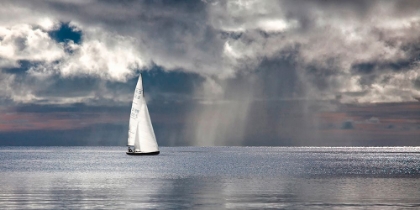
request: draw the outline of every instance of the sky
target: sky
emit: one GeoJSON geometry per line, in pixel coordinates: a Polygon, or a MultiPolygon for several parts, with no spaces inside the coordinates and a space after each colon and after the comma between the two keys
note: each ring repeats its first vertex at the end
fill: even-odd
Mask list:
{"type": "Polygon", "coordinates": [[[41,145],[71,146],[96,145],[126,145],[130,107],[137,78],[143,75],[145,94],[159,146],[420,146],[420,1],[336,1],[324,0],[302,1],[242,0],[220,1],[207,0],[181,1],[102,1],[76,0],[12,1],[3,0],[0,4],[0,145],[41,145]]]}

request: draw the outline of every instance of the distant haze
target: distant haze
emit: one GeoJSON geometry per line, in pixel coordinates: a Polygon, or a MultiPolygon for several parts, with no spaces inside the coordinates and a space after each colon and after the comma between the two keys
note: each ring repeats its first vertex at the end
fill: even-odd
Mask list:
{"type": "Polygon", "coordinates": [[[418,61],[420,45],[420,3],[416,1],[259,1],[255,0],[221,1],[63,1],[1,1],[0,11],[0,145],[126,145],[128,120],[133,92],[139,73],[143,73],[145,92],[159,144],[163,146],[195,145],[200,146],[235,145],[270,146],[371,146],[420,145],[420,65],[418,61]]]}

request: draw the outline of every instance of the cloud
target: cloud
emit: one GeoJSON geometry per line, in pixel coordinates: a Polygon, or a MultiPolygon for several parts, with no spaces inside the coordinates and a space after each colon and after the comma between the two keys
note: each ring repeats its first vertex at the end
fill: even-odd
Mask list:
{"type": "MultiPolygon", "coordinates": [[[[420,17],[412,8],[386,1],[354,1],[350,2],[314,1],[310,2],[300,1],[289,2],[285,1],[185,1],[174,3],[140,1],[136,2],[72,1],[50,1],[26,3],[11,1],[4,4],[3,14],[0,19],[2,43],[0,53],[0,65],[5,68],[18,67],[20,60],[40,62],[27,73],[40,77],[53,74],[58,74],[64,77],[81,76],[98,77],[109,80],[123,81],[134,76],[139,69],[148,69],[156,64],[167,70],[179,70],[197,73],[206,77],[216,76],[220,78],[232,77],[243,71],[257,71],[262,61],[276,59],[288,59],[296,63],[291,72],[298,76],[307,97],[317,99],[334,99],[339,94],[341,102],[352,103],[388,102],[393,101],[411,101],[420,94],[415,82],[418,78],[418,64],[416,60],[420,17]],[[69,23],[67,30],[71,29],[82,34],[80,38],[68,39],[63,38],[57,39],[59,32],[66,29],[62,23],[69,23]],[[7,18],[12,10],[15,18],[7,18]],[[27,19],[28,13],[33,18],[27,19]]],[[[416,6],[415,2],[408,1],[409,4],[416,6]]]]}
{"type": "Polygon", "coordinates": [[[252,62],[259,63],[262,58],[271,58],[291,55],[298,65],[295,70],[302,81],[307,82],[307,97],[331,99],[338,94],[342,95],[341,101],[349,103],[360,102],[364,103],[398,101],[412,101],[414,96],[420,93],[411,86],[411,81],[418,77],[418,66],[415,60],[417,50],[411,46],[417,45],[416,32],[418,28],[419,20],[417,14],[412,12],[406,13],[393,2],[371,2],[355,1],[345,4],[328,1],[305,2],[300,1],[290,2],[280,2],[268,1],[261,3],[257,1],[232,1],[226,4],[216,4],[212,7],[220,16],[209,16],[215,18],[212,22],[216,27],[241,33],[241,37],[228,40],[228,51],[231,57],[246,59],[248,63],[252,62]],[[268,17],[276,18],[280,21],[295,25],[278,32],[271,32],[263,27],[248,26],[254,22],[262,21],[268,17]],[[351,96],[355,92],[361,93],[358,97],[351,96]],[[369,71],[362,70],[354,70],[369,67],[369,71]],[[369,66],[363,64],[374,64],[369,66]]]}
{"type": "MultiPolygon", "coordinates": [[[[186,135],[194,139],[203,138],[203,145],[224,144],[228,141],[253,142],[245,139],[255,134],[247,131],[256,128],[251,125],[258,118],[275,135],[267,135],[267,139],[273,139],[289,128],[308,122],[302,128],[302,138],[312,136],[320,123],[315,117],[320,110],[336,110],[340,102],[349,104],[414,101],[420,96],[418,56],[419,52],[420,16],[417,11],[420,5],[415,1],[404,1],[404,4],[391,1],[273,1],[242,0],[231,1],[63,1],[3,1],[0,10],[0,103],[20,104],[65,105],[80,103],[92,106],[124,106],[130,103],[136,76],[141,70],[146,76],[149,102],[188,102],[191,111],[182,116],[186,122],[186,135]],[[255,109],[269,107],[280,103],[272,116],[257,117],[255,109]],[[291,101],[295,101],[297,117],[292,115],[283,116],[281,111],[289,111],[286,105],[291,101]]],[[[285,141],[298,138],[291,134],[281,138],[285,141]]]]}
{"type": "Polygon", "coordinates": [[[44,62],[49,63],[60,58],[64,55],[63,50],[63,46],[51,39],[49,35],[45,32],[40,29],[35,28],[30,25],[26,24],[18,24],[14,26],[9,28],[0,26],[0,35],[1,39],[0,52],[0,57],[3,62],[0,63],[1,67],[17,67],[20,60],[35,61],[40,61],[44,62]]]}

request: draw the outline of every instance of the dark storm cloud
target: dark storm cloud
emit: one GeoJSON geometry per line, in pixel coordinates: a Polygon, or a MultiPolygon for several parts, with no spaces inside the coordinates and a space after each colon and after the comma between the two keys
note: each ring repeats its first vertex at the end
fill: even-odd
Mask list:
{"type": "Polygon", "coordinates": [[[10,67],[2,68],[1,70],[6,73],[11,74],[20,74],[24,73],[30,69],[32,67],[37,65],[37,63],[35,62],[30,61],[26,60],[19,60],[16,67],[10,67]]]}
{"type": "Polygon", "coordinates": [[[176,101],[192,100],[194,97],[193,93],[196,88],[201,86],[204,81],[204,78],[198,74],[185,72],[177,70],[166,72],[160,67],[156,66],[147,71],[142,73],[143,82],[146,93],[147,91],[147,96],[154,100],[165,101],[165,100],[176,101]]]}
{"type": "Polygon", "coordinates": [[[81,104],[61,105],[48,105],[28,104],[15,106],[12,110],[12,111],[22,113],[55,113],[53,112],[60,113],[89,113],[91,114],[105,112],[125,112],[127,108],[128,109],[130,108],[127,103],[126,106],[99,106],[101,107],[90,106],[80,103],[81,104]]]}
{"type": "Polygon", "coordinates": [[[88,95],[90,93],[100,88],[97,86],[104,82],[96,78],[88,77],[80,77],[62,78],[57,75],[49,78],[50,82],[48,82],[46,86],[42,89],[37,90],[35,93],[36,95],[47,98],[52,97],[64,97],[68,98],[88,95]]]}

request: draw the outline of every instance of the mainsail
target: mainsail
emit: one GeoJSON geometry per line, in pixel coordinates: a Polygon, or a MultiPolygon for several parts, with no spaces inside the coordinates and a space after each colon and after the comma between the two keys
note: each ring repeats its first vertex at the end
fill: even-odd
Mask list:
{"type": "Polygon", "coordinates": [[[138,153],[142,154],[153,153],[158,153],[159,150],[148,110],[144,97],[144,95],[141,74],[138,80],[134,94],[131,111],[129,124],[128,139],[129,152],[126,154],[131,154],[138,153]],[[130,151],[131,147],[134,147],[134,151],[130,151]]]}

